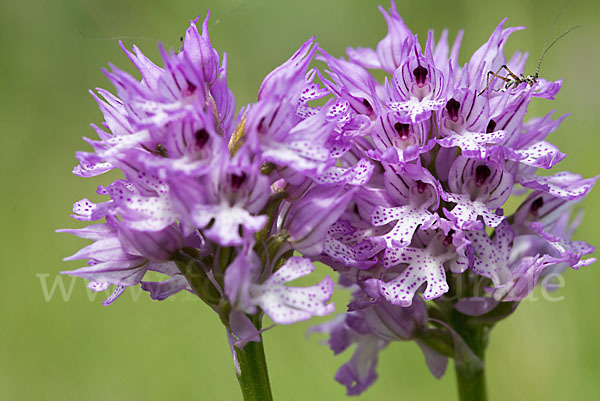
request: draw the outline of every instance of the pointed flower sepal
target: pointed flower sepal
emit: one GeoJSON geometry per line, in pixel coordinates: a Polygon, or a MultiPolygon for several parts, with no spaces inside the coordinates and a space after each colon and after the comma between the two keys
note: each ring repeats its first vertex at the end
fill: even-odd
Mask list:
{"type": "Polygon", "coordinates": [[[310,256],[317,255],[323,252],[327,233],[329,229],[343,213],[351,199],[355,189],[346,190],[333,186],[318,186],[312,188],[299,200],[291,205],[287,214],[283,216],[282,226],[287,229],[290,235],[290,241],[295,249],[305,255],[310,256]]]}

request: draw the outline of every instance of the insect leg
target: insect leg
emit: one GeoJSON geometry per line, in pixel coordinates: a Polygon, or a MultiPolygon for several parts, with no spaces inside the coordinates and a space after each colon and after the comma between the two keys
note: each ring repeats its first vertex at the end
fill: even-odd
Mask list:
{"type": "Polygon", "coordinates": [[[490,81],[490,75],[500,79],[505,82],[509,82],[510,80],[509,78],[505,77],[499,75],[500,70],[501,70],[507,66],[504,65],[498,69],[495,73],[492,71],[488,71],[487,76],[487,83],[486,87],[478,94],[481,95],[487,91],[489,97],[489,89],[490,85],[493,81],[494,80],[490,81]]]}
{"type": "Polygon", "coordinates": [[[514,73],[505,65],[504,65],[499,69],[505,69],[510,77],[514,80],[520,83],[523,82],[523,79],[514,73]]]}

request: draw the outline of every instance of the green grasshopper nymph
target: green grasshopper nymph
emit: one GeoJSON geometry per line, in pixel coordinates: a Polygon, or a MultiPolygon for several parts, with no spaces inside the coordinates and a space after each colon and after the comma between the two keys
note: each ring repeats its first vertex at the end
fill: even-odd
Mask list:
{"type": "Polygon", "coordinates": [[[478,94],[481,95],[485,92],[487,92],[489,97],[489,90],[490,86],[494,81],[497,78],[503,81],[504,85],[495,91],[505,91],[514,88],[523,83],[525,83],[531,87],[538,81],[540,68],[544,57],[550,48],[563,37],[572,31],[581,26],[580,24],[571,28],[556,38],[543,52],[538,61],[537,67],[534,75],[526,75],[520,74],[518,75],[511,71],[506,65],[502,65],[496,72],[488,71],[487,76],[487,86],[478,94]],[[506,76],[499,75],[502,70],[505,70],[507,74],[506,76]]]}

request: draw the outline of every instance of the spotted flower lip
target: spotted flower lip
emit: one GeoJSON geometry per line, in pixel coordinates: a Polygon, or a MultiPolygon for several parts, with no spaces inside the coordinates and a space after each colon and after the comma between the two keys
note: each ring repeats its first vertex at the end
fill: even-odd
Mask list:
{"type": "Polygon", "coordinates": [[[508,266],[511,248],[515,235],[508,222],[505,219],[495,230],[496,236],[491,240],[484,231],[468,231],[466,234],[467,238],[472,244],[475,256],[473,266],[470,268],[479,275],[490,278],[495,286],[499,286],[505,283],[511,273],[508,266]]]}
{"type": "Polygon", "coordinates": [[[406,306],[411,305],[416,292],[422,284],[427,283],[427,287],[423,293],[423,298],[427,300],[437,298],[447,292],[449,288],[446,280],[445,267],[448,262],[461,256],[457,254],[455,248],[450,246],[445,235],[439,233],[427,244],[426,248],[417,248],[409,247],[394,249],[386,249],[384,253],[382,263],[384,267],[388,268],[399,265],[407,265],[393,280],[386,282],[379,280],[379,292],[386,300],[395,305],[406,306]]]}
{"type": "Polygon", "coordinates": [[[326,304],[333,292],[333,281],[328,276],[318,284],[311,287],[284,287],[284,283],[306,275],[312,273],[315,268],[309,260],[297,257],[292,257],[278,270],[259,286],[255,286],[250,289],[252,300],[277,324],[289,324],[316,316],[324,316],[334,311],[335,307],[333,303],[326,304]]]}

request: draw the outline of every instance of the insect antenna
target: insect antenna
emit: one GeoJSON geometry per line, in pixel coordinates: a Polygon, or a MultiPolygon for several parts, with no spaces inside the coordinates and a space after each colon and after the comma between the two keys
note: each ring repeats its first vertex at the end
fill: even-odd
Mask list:
{"type": "Polygon", "coordinates": [[[554,43],[554,42],[548,47],[548,43],[553,32],[559,20],[571,1],[572,0],[566,0],[562,7],[554,19],[550,28],[546,34],[544,44],[541,49],[543,49],[539,58],[535,76],[534,76],[536,80],[539,76],[539,72],[541,65],[543,59],[547,51],[554,43]]]}
{"type": "Polygon", "coordinates": [[[543,59],[545,55],[550,49],[555,44],[563,37],[565,36],[572,31],[582,26],[583,25],[578,25],[571,28],[562,34],[560,35],[548,46],[546,48],[542,53],[539,59],[535,74],[535,75],[536,80],[539,76],[539,73],[543,59]]]}
{"type": "MultiPolygon", "coordinates": [[[[78,29],[77,32],[80,36],[86,40],[103,41],[109,41],[127,39],[134,39],[140,41],[148,41],[156,43],[160,43],[160,40],[150,37],[139,35],[126,35],[104,36],[98,36],[90,35],[78,29]]],[[[163,42],[170,48],[174,48],[169,42],[163,42]]]]}
{"type": "MultiPolygon", "coordinates": [[[[543,45],[542,49],[547,49],[549,41],[559,20],[569,4],[570,4],[571,0],[569,0],[565,1],[565,2],[560,10],[554,19],[550,28],[547,32],[545,36],[545,40],[543,45]]],[[[537,60],[539,61],[539,59],[543,58],[543,56],[539,56],[541,57],[537,60]]],[[[541,54],[545,51],[542,50],[541,54]]]]}
{"type": "Polygon", "coordinates": [[[230,17],[231,15],[235,13],[247,4],[250,0],[245,0],[241,2],[240,2],[237,6],[226,13],[223,17],[219,18],[218,18],[208,27],[209,31],[221,22],[221,18],[225,19],[226,18],[230,17]]]}
{"type": "Polygon", "coordinates": [[[80,36],[87,40],[97,40],[99,41],[108,40],[133,39],[146,41],[150,41],[158,43],[160,41],[154,38],[140,35],[126,35],[104,36],[98,36],[90,35],[78,29],[77,32],[80,36]]]}

